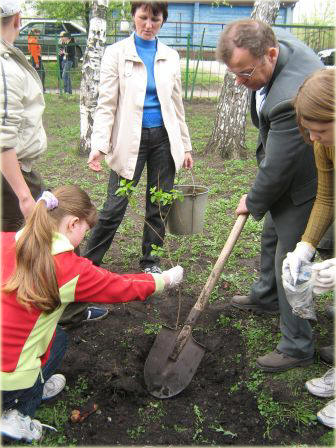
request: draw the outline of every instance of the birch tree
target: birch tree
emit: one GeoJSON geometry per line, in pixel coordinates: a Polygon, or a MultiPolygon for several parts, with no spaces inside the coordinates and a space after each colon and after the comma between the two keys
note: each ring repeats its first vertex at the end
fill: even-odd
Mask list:
{"type": "Polygon", "coordinates": [[[80,85],[80,154],[89,154],[91,147],[91,138],[94,114],[97,103],[101,61],[104,51],[106,40],[106,16],[109,0],[93,0],[92,5],[87,44],[83,59],[81,84],[80,85]]]}
{"type": "MultiPolygon", "coordinates": [[[[217,107],[217,111],[213,131],[209,141],[205,149],[206,152],[219,152],[224,159],[240,159],[246,157],[245,136],[247,110],[249,98],[247,87],[235,85],[235,76],[228,71],[225,71],[224,80],[217,107]]],[[[279,0],[257,0],[254,5],[254,8],[251,15],[251,19],[257,19],[270,24],[274,23],[279,10],[280,5],[279,0]]]]}

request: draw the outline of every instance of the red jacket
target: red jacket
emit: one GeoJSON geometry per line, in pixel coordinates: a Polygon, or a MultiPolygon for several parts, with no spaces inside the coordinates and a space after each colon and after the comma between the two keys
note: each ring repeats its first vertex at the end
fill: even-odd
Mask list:
{"type": "MultiPolygon", "coordinates": [[[[35,383],[41,367],[45,364],[48,359],[57,323],[67,305],[76,301],[80,302],[115,303],[136,300],[144,300],[156,291],[163,289],[164,284],[161,274],[137,274],[119,275],[95,266],[87,259],[76,255],[73,251],[73,247],[64,235],[57,233],[54,238],[52,252],[54,256],[61,301],[61,306],[48,315],[35,307],[28,310],[17,302],[15,292],[9,294],[1,293],[1,329],[2,333],[1,344],[1,390],[15,390],[30,387],[35,383]]],[[[2,285],[15,270],[15,233],[7,233],[1,232],[1,244],[2,248],[1,261],[2,285]]]]}

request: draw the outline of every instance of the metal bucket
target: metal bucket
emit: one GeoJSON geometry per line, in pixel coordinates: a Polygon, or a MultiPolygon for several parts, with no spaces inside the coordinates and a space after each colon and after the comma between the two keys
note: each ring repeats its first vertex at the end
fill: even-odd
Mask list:
{"type": "Polygon", "coordinates": [[[169,233],[180,235],[201,233],[204,226],[204,218],[209,189],[203,186],[195,185],[178,185],[173,187],[174,189],[181,191],[184,197],[184,201],[175,200],[170,208],[167,219],[168,227],[167,229],[169,233]]]}

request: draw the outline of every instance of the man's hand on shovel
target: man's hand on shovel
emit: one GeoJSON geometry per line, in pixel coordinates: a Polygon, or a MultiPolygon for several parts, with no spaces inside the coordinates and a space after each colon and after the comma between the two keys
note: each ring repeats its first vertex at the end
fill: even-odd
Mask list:
{"type": "Polygon", "coordinates": [[[249,214],[249,210],[247,209],[246,202],[247,194],[243,194],[241,198],[239,203],[236,209],[235,213],[237,216],[243,214],[249,214]]]}

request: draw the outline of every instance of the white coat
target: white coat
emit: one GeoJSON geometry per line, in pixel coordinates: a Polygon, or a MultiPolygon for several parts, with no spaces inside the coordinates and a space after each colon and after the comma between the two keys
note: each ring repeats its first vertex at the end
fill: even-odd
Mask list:
{"type": "MultiPolygon", "coordinates": [[[[93,131],[91,141],[92,149],[101,151],[106,154],[105,159],[109,167],[121,176],[132,180],[138,156],[141,136],[143,111],[147,82],[147,70],[136,50],[133,35],[106,48],[102,61],[101,68],[98,102],[94,117],[93,131]]],[[[178,53],[158,40],[157,50],[154,63],[154,76],[164,124],[170,141],[171,153],[175,163],[176,172],[182,167],[186,151],[192,151],[188,129],[185,120],[181,86],[180,62],[178,53]]]]}
{"type": "Polygon", "coordinates": [[[42,121],[42,117],[45,107],[42,84],[36,70],[31,66],[22,52],[17,48],[1,39],[0,44],[0,65],[1,69],[0,90],[0,145],[2,149],[9,149],[14,148],[22,170],[27,172],[31,171],[32,164],[38,157],[42,153],[46,150],[47,144],[47,140],[42,121]]]}

